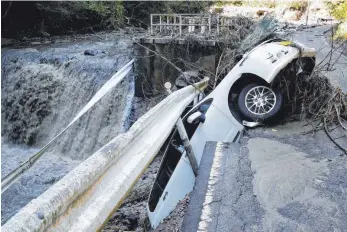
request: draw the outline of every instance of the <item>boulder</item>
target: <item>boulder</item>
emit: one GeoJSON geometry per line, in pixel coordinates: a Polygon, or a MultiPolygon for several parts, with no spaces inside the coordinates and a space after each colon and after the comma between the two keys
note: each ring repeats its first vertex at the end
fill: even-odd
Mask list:
{"type": "Polygon", "coordinates": [[[84,53],[84,55],[94,56],[98,54],[98,51],[92,50],[86,50],[84,53]]]}

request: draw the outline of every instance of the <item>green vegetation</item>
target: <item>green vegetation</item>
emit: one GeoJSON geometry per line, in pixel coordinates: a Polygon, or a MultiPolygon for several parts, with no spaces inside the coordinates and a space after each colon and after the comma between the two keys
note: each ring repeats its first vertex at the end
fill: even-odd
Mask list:
{"type": "Polygon", "coordinates": [[[307,7],[307,1],[303,0],[282,1],[280,0],[236,0],[232,1],[217,1],[214,6],[221,7],[228,5],[241,6],[258,7],[262,7],[275,8],[276,6],[283,5],[288,6],[290,9],[304,11],[307,7]]]}
{"type": "Polygon", "coordinates": [[[123,8],[122,2],[118,1],[112,2],[111,1],[107,2],[92,1],[86,2],[82,1],[76,2],[70,2],[57,1],[53,2],[40,2],[34,3],[42,18],[42,19],[46,25],[43,26],[54,29],[63,26],[72,26],[72,30],[75,28],[89,26],[90,23],[95,22],[96,25],[99,21],[98,27],[103,28],[114,28],[120,25],[122,21],[123,13],[124,9],[123,8]]]}
{"type": "Polygon", "coordinates": [[[305,11],[308,5],[307,1],[297,0],[295,1],[286,2],[283,4],[287,4],[291,10],[304,11],[305,11]]]}
{"type": "MultiPolygon", "coordinates": [[[[112,20],[113,21],[116,19],[122,19],[123,17],[124,9],[123,2],[121,1],[109,2],[92,1],[88,2],[83,2],[81,3],[86,5],[84,6],[90,9],[95,11],[99,14],[103,16],[103,18],[112,20]]],[[[113,23],[112,26],[115,26],[116,24],[117,23],[113,23]]]]}
{"type": "Polygon", "coordinates": [[[39,36],[51,34],[56,34],[92,32],[98,30],[113,29],[121,27],[125,25],[139,26],[147,28],[148,26],[151,13],[198,13],[206,11],[212,2],[192,1],[169,1],[165,2],[155,1],[58,1],[17,2],[16,1],[8,2],[2,1],[2,31],[4,36],[11,37],[20,37],[39,36]]]}
{"type": "Polygon", "coordinates": [[[337,0],[339,1],[329,2],[331,1],[327,2],[326,3],[329,8],[331,12],[332,16],[339,20],[347,20],[347,1],[345,0],[337,0]]]}
{"type": "Polygon", "coordinates": [[[215,2],[215,4],[214,5],[218,7],[222,7],[227,5],[242,6],[244,1],[240,0],[235,0],[233,1],[219,1],[215,2]]]}
{"type": "Polygon", "coordinates": [[[338,1],[330,2],[331,1],[325,3],[328,7],[330,11],[332,16],[338,20],[339,20],[343,21],[338,25],[333,38],[335,40],[347,40],[347,1],[345,0],[336,0],[338,1]]]}
{"type": "Polygon", "coordinates": [[[150,22],[150,14],[155,13],[198,13],[207,12],[208,8],[213,2],[201,1],[166,1],[168,2],[160,1],[158,2],[154,1],[132,2],[130,1],[128,2],[124,2],[125,15],[129,20],[132,25],[148,27],[147,26],[150,22]]]}
{"type": "Polygon", "coordinates": [[[241,3],[245,6],[256,7],[265,7],[272,8],[276,7],[276,1],[272,0],[246,0],[241,3]]]}

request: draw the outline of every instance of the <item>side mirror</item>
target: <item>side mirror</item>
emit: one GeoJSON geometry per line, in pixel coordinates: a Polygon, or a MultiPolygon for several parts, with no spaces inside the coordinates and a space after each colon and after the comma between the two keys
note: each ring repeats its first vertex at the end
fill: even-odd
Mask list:
{"type": "Polygon", "coordinates": [[[195,124],[200,122],[204,122],[205,120],[205,115],[199,111],[198,111],[196,112],[195,112],[188,117],[187,122],[191,124],[195,124]]]}

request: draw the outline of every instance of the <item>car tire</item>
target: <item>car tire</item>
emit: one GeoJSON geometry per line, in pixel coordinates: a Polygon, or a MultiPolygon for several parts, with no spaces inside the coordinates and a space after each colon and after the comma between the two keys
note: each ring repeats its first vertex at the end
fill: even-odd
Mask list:
{"type": "Polygon", "coordinates": [[[278,89],[273,89],[268,86],[261,84],[253,83],[245,86],[241,91],[238,97],[238,103],[239,109],[243,116],[245,116],[248,120],[257,121],[266,121],[272,118],[278,114],[282,107],[283,103],[283,97],[281,91],[277,90],[278,89]]]}

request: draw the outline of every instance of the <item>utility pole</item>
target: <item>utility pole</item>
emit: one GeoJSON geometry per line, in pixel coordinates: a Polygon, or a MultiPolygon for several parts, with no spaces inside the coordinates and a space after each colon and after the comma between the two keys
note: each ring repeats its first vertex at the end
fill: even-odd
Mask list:
{"type": "Polygon", "coordinates": [[[306,21],[306,29],[308,25],[308,20],[310,8],[310,0],[307,0],[307,8],[306,21]]]}

